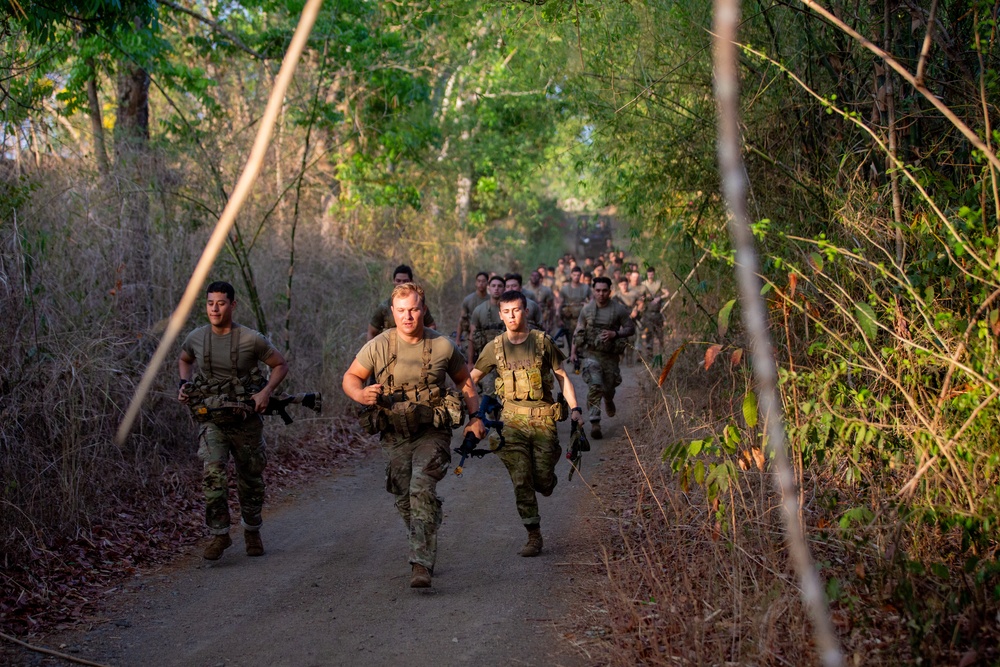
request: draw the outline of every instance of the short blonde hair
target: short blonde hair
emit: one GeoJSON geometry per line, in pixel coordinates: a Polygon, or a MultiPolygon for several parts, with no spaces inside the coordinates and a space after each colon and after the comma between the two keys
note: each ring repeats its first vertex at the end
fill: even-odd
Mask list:
{"type": "Polygon", "coordinates": [[[396,286],[392,292],[390,300],[390,308],[394,305],[395,299],[400,298],[405,298],[415,293],[419,296],[421,306],[423,306],[425,302],[425,296],[423,288],[414,282],[407,282],[396,286]]]}

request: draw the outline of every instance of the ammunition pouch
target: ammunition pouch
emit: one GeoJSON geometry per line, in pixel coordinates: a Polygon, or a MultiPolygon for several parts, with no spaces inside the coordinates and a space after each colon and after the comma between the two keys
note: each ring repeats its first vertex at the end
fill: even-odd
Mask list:
{"type": "Polygon", "coordinates": [[[583,303],[579,304],[572,303],[570,304],[563,304],[560,309],[560,314],[563,319],[576,321],[579,317],[583,307],[583,303]]]}
{"type": "Polygon", "coordinates": [[[505,330],[502,328],[477,328],[472,335],[473,344],[476,351],[478,352],[482,351],[487,344],[494,339],[505,330]]]}
{"type": "Polygon", "coordinates": [[[557,400],[556,406],[559,408],[556,417],[556,421],[562,422],[567,420],[570,416],[570,409],[567,401],[564,395],[560,393],[557,400]]]}
{"type": "Polygon", "coordinates": [[[623,337],[617,336],[608,340],[603,340],[600,335],[607,330],[594,327],[587,327],[574,333],[574,344],[579,348],[581,347],[598,352],[608,354],[623,354],[627,346],[627,340],[623,337]]]}
{"type": "Polygon", "coordinates": [[[358,414],[359,422],[365,433],[392,433],[407,438],[417,435],[430,426],[437,428],[457,428],[464,422],[466,405],[460,393],[452,391],[444,391],[437,387],[430,387],[426,393],[427,399],[418,401],[408,400],[406,390],[398,390],[381,399],[379,404],[362,408],[358,414]]]}
{"type": "Polygon", "coordinates": [[[267,383],[258,368],[253,370],[249,375],[243,378],[230,377],[222,380],[209,380],[199,373],[191,382],[185,385],[185,393],[189,396],[188,405],[195,420],[200,423],[210,422],[219,425],[235,425],[243,422],[255,412],[252,402],[252,396],[261,390],[267,383]]]}

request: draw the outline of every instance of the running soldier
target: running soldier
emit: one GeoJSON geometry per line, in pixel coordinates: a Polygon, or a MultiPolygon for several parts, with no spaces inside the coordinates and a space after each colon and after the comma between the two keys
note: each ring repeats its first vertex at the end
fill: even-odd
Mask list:
{"type": "Polygon", "coordinates": [[[646,279],[641,286],[645,293],[645,305],[641,321],[643,342],[646,356],[651,359],[653,355],[653,342],[657,341],[657,348],[662,355],[664,343],[664,318],[661,309],[663,299],[666,293],[662,286],[662,282],[656,279],[655,267],[649,266],[646,271],[646,279]]]}
{"type": "Polygon", "coordinates": [[[635,326],[626,307],[610,299],[611,285],[609,277],[595,278],[594,300],[586,305],[581,311],[573,339],[570,361],[576,362],[578,355],[582,355],[581,376],[588,386],[587,402],[591,427],[591,434],[594,439],[602,439],[602,432],[600,426],[602,397],[604,401],[606,415],[612,417],[617,413],[614,401],[615,389],[622,381],[619,365],[619,360],[627,339],[635,333],[635,326]]]}
{"type": "Polygon", "coordinates": [[[531,273],[529,280],[529,286],[521,290],[527,297],[537,302],[542,311],[542,329],[548,333],[553,325],[555,296],[551,289],[545,285],[543,275],[540,269],[531,273]]]}
{"type": "Polygon", "coordinates": [[[231,518],[228,503],[228,461],[232,456],[237,477],[237,491],[247,556],[263,556],[264,549],[260,535],[265,486],[262,474],[266,464],[266,453],[261,413],[265,410],[272,394],[288,373],[288,364],[282,355],[262,334],[234,322],[233,315],[236,305],[234,287],[227,282],[218,281],[210,284],[206,291],[206,308],[209,324],[195,329],[184,340],[178,362],[180,381],[178,400],[189,405],[200,424],[198,455],[203,461],[203,486],[206,502],[206,523],[214,536],[203,552],[203,558],[217,561],[232,543],[230,535],[231,518]],[[260,362],[271,368],[269,378],[265,381],[259,367],[260,362]],[[234,407],[248,400],[252,401],[253,409],[234,407]],[[194,375],[195,364],[200,372],[194,375]]]}
{"type": "Polygon", "coordinates": [[[466,296],[461,305],[461,314],[459,324],[456,330],[456,343],[461,351],[463,348],[463,341],[467,342],[469,335],[469,322],[471,314],[479,305],[489,300],[488,289],[489,275],[486,271],[482,271],[477,274],[475,283],[476,287],[475,291],[466,296]]]}
{"type": "MultiPolygon", "coordinates": [[[[504,291],[505,283],[503,276],[496,275],[490,278],[488,289],[490,299],[477,307],[470,317],[470,335],[467,353],[467,363],[471,368],[487,343],[504,331],[504,325],[499,314],[499,299],[504,291]]],[[[480,390],[483,395],[492,395],[495,375],[491,374],[479,382],[480,390]]]]}
{"type": "MultiPolygon", "coordinates": [[[[377,305],[369,323],[367,333],[367,340],[371,340],[380,333],[385,330],[395,327],[391,305],[391,297],[377,305]]],[[[393,269],[393,279],[394,287],[407,283],[413,283],[413,272],[410,266],[402,264],[393,269]]],[[[424,326],[431,328],[437,328],[434,319],[429,309],[425,307],[424,326]]]]}
{"type": "Polygon", "coordinates": [[[591,288],[581,283],[583,271],[579,266],[573,266],[570,275],[570,282],[564,285],[560,291],[558,303],[562,326],[568,336],[572,335],[584,305],[589,301],[592,295],[591,288]]]}
{"type": "Polygon", "coordinates": [[[514,487],[517,511],[528,532],[528,540],[519,555],[526,557],[538,556],[543,545],[536,493],[549,497],[557,484],[555,469],[562,453],[557,434],[557,422],[563,418],[561,405],[554,400],[552,392],[552,373],[556,376],[572,417],[583,427],[582,411],[578,406],[573,386],[562,367],[565,355],[543,331],[529,329],[526,314],[526,300],[523,293],[511,290],[504,293],[499,300],[500,313],[507,330],[486,346],[470,374],[474,383],[489,373],[497,373],[496,393],[502,402],[501,420],[504,424],[505,446],[496,452],[507,469],[514,487]]]}
{"type": "MultiPolygon", "coordinates": [[[[407,528],[411,569],[410,587],[426,588],[431,586],[437,548],[437,532],[442,520],[441,500],[436,493],[436,485],[448,471],[452,431],[464,421],[463,405],[470,415],[478,411],[478,398],[460,352],[449,338],[424,326],[423,290],[415,284],[408,283],[395,287],[390,299],[396,326],[376,336],[361,349],[343,377],[343,392],[354,401],[370,408],[362,412],[362,425],[371,433],[380,432],[382,448],[387,458],[386,489],[395,496],[395,505],[407,528]],[[461,393],[448,391],[446,385],[449,377],[461,393]],[[375,383],[365,387],[369,377],[374,377],[375,383]]],[[[464,429],[480,438],[485,437],[485,428],[478,418],[473,417],[464,429]]]]}
{"type": "MultiPolygon", "coordinates": [[[[543,315],[542,310],[538,303],[530,296],[526,296],[526,315],[528,319],[529,328],[534,329],[542,329],[543,323],[543,315]]],[[[505,290],[524,293],[522,286],[522,276],[518,273],[509,273],[505,275],[505,290]]]]}

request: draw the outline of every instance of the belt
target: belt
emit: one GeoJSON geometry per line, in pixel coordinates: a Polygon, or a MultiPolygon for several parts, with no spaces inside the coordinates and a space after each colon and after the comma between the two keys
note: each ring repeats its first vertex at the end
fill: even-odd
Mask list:
{"type": "Polygon", "coordinates": [[[555,417],[557,406],[551,405],[531,408],[523,406],[510,405],[503,407],[502,412],[531,417],[555,417]]]}

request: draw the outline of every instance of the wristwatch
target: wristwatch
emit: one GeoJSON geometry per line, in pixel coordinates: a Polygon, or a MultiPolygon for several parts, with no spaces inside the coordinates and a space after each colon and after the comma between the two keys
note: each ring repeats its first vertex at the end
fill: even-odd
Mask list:
{"type": "Polygon", "coordinates": [[[178,387],[179,389],[183,387],[186,384],[190,382],[189,380],[181,378],[178,387]]]}

